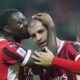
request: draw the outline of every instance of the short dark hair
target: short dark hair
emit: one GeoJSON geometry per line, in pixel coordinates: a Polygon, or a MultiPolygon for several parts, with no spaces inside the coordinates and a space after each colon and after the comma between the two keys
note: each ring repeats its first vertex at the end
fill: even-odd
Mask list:
{"type": "Polygon", "coordinates": [[[2,31],[4,26],[7,24],[8,20],[12,14],[19,12],[17,9],[7,9],[3,11],[0,13],[0,31],[2,31]]]}

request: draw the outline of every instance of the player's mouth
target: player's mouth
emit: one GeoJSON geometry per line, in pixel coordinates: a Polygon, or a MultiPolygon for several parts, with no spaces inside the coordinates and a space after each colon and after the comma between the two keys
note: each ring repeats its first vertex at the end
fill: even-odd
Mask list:
{"type": "Polygon", "coordinates": [[[41,48],[42,47],[46,46],[47,42],[45,41],[38,44],[41,48]]]}

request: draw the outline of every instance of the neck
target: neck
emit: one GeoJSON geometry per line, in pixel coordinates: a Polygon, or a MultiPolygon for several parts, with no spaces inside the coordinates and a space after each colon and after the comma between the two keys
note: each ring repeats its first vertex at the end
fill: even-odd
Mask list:
{"type": "Polygon", "coordinates": [[[2,36],[2,37],[10,40],[14,40],[13,39],[12,37],[5,34],[6,33],[1,33],[0,31],[0,36],[2,36]]]}

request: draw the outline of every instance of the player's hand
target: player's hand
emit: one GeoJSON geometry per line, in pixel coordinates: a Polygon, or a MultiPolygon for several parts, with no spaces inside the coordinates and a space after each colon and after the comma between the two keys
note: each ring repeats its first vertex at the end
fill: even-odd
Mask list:
{"type": "Polygon", "coordinates": [[[35,51],[35,55],[32,55],[33,60],[34,58],[34,63],[38,65],[45,66],[51,66],[51,63],[54,56],[52,52],[46,47],[45,46],[45,51],[47,52],[39,52],[35,51]]]}
{"type": "Polygon", "coordinates": [[[47,25],[48,29],[52,29],[54,27],[54,23],[50,15],[49,14],[44,12],[45,13],[38,13],[32,16],[32,18],[34,18],[39,20],[45,25],[47,25]]]}

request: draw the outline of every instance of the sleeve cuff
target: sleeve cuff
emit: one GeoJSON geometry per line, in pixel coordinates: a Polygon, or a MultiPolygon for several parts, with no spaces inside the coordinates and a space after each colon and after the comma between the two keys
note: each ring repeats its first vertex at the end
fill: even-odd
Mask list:
{"type": "Polygon", "coordinates": [[[29,50],[28,51],[25,57],[25,58],[21,64],[21,66],[25,66],[28,62],[29,59],[31,55],[31,52],[33,51],[29,50]]]}
{"type": "Polygon", "coordinates": [[[51,64],[52,66],[56,65],[59,61],[57,57],[54,57],[52,60],[51,64]]]}

